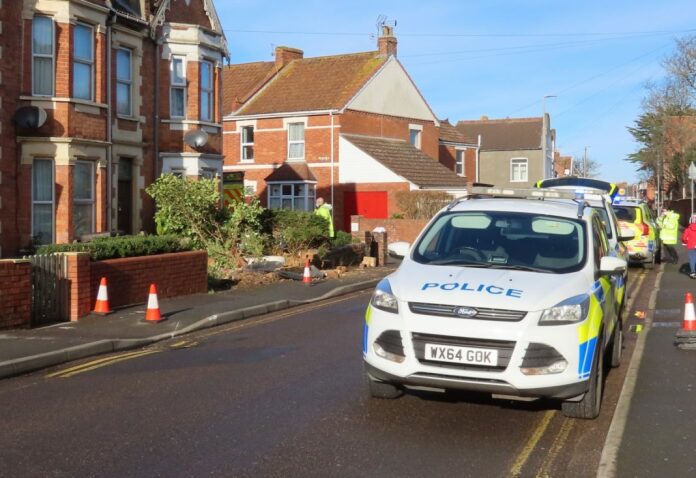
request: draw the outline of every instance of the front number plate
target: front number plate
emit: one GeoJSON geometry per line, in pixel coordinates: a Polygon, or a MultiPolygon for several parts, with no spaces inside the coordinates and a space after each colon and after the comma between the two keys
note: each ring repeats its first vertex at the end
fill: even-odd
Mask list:
{"type": "Polygon", "coordinates": [[[498,355],[498,351],[493,349],[484,349],[453,346],[425,343],[425,359],[435,361],[447,362],[465,364],[472,364],[493,366],[497,366],[498,355]]]}

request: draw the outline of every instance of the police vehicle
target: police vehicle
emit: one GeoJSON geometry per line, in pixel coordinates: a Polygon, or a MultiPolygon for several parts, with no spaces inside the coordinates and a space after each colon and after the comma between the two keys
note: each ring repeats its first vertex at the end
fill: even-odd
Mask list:
{"type": "Polygon", "coordinates": [[[490,393],[495,397],[528,399],[545,397],[562,400],[562,409],[568,417],[595,418],[600,411],[605,355],[613,367],[620,364],[622,348],[621,302],[626,261],[612,254],[599,213],[582,200],[568,201],[574,194],[562,191],[473,188],[469,197],[455,200],[430,221],[407,253],[398,269],[378,284],[366,312],[363,339],[363,356],[370,395],[379,398],[396,398],[409,388],[463,389],[490,393]]]}

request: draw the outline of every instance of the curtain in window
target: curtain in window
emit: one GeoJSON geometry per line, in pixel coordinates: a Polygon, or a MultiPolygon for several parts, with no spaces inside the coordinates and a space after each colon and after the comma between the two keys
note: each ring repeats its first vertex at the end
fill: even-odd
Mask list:
{"type": "Polygon", "coordinates": [[[172,84],[176,84],[180,85],[185,83],[185,75],[183,65],[183,60],[178,58],[172,59],[172,81],[171,79],[172,84]]]}
{"type": "Polygon", "coordinates": [[[289,137],[289,147],[288,158],[304,158],[304,125],[300,123],[298,124],[290,124],[288,133],[289,137]]]}
{"type": "Polygon", "coordinates": [[[33,201],[52,201],[53,197],[53,187],[54,183],[53,178],[53,165],[51,160],[35,160],[33,164],[33,201]]]}
{"type": "Polygon", "coordinates": [[[171,115],[178,117],[184,117],[184,89],[174,88],[171,92],[171,115]]]}
{"type": "Polygon", "coordinates": [[[207,121],[211,121],[211,104],[210,106],[211,99],[210,94],[206,92],[201,92],[201,103],[200,107],[201,109],[201,120],[207,121]]]}
{"type": "Polygon", "coordinates": [[[131,114],[131,85],[124,83],[117,83],[117,113],[123,115],[127,116],[131,114]]]}
{"type": "Polygon", "coordinates": [[[35,17],[33,21],[33,33],[32,50],[34,55],[40,55],[42,56],[34,56],[33,61],[32,82],[33,80],[33,93],[39,95],[53,95],[53,24],[51,19],[46,17],[35,17]]]}

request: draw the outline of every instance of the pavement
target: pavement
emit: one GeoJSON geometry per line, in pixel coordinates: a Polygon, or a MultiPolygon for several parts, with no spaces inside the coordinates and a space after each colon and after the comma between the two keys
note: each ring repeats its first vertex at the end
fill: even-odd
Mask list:
{"type": "Polygon", "coordinates": [[[688,277],[688,259],[686,248],[678,244],[679,261],[674,264],[661,264],[654,290],[643,292],[651,295],[643,330],[639,337],[612,423],[599,467],[598,477],[677,477],[696,476],[696,350],[681,350],[675,346],[675,335],[681,328],[684,311],[684,296],[686,292],[696,293],[696,281],[688,277]]]}
{"type": "MultiPolygon", "coordinates": [[[[394,270],[398,264],[390,263],[383,267],[360,269],[353,270],[341,278],[326,279],[307,284],[300,281],[287,280],[253,288],[236,288],[224,292],[192,295],[160,300],[159,305],[165,320],[158,323],[149,323],[144,320],[146,304],[119,309],[115,313],[105,316],[92,315],[75,322],[65,322],[38,328],[0,331],[0,379],[29,372],[96,355],[143,347],[158,341],[169,339],[199,330],[341,295],[372,288],[385,276],[394,270]]],[[[117,290],[109,290],[109,295],[118,294],[117,290]]]]}

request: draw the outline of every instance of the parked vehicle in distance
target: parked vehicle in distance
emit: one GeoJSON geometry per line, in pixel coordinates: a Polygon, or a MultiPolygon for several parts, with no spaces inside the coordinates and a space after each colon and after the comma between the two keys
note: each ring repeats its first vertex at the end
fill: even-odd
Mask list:
{"type": "Polygon", "coordinates": [[[369,393],[376,398],[396,398],[411,387],[470,390],[491,393],[494,398],[547,398],[561,400],[563,412],[569,417],[596,418],[601,406],[605,355],[612,366],[620,365],[623,339],[621,315],[626,261],[612,254],[600,213],[583,200],[573,200],[575,193],[560,191],[473,188],[469,197],[453,201],[430,221],[410,249],[402,243],[395,249],[406,253],[398,269],[378,284],[365,314],[363,353],[369,393]]]}
{"type": "Polygon", "coordinates": [[[630,261],[640,263],[645,267],[650,268],[661,261],[661,244],[659,236],[659,230],[654,216],[647,203],[636,200],[622,200],[614,203],[613,209],[621,227],[634,230],[635,238],[626,242],[630,261]]]}

